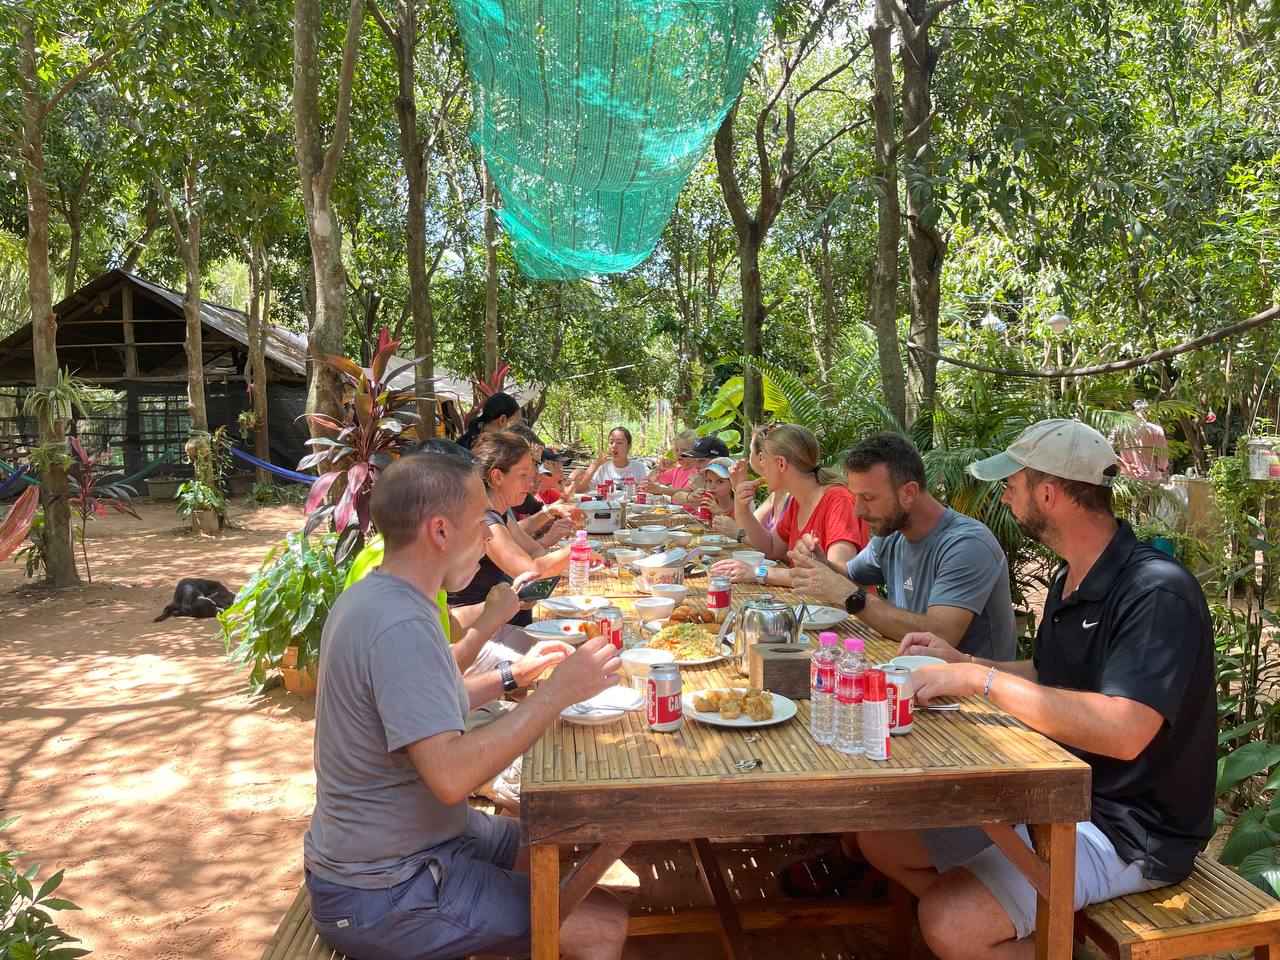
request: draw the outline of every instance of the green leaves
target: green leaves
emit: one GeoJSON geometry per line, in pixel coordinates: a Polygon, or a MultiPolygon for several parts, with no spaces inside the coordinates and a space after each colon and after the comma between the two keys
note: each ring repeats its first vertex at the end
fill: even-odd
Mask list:
{"type": "MultiPolygon", "coordinates": [[[[32,884],[40,865],[35,865],[20,873],[14,863],[22,854],[13,850],[0,850],[0,958],[7,960],[66,960],[85,955],[88,951],[66,945],[79,942],[76,938],[66,935],[52,921],[51,912],[70,911],[79,909],[73,902],[50,896],[62,883],[64,875],[60,870],[41,883],[37,891],[32,884]]],[[[15,818],[0,819],[0,832],[16,821],[15,818]]]]}

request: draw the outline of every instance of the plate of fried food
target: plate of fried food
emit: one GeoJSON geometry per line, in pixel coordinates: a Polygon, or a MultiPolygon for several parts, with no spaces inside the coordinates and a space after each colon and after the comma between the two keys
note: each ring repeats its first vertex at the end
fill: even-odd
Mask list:
{"type": "Polygon", "coordinates": [[[789,698],[767,691],[749,687],[706,690],[686,693],[681,697],[685,713],[704,723],[723,727],[746,728],[769,726],[785,722],[797,714],[797,704],[789,698]]]}
{"type": "Polygon", "coordinates": [[[685,622],[673,623],[669,621],[667,626],[661,628],[645,645],[650,648],[664,650],[673,654],[676,663],[682,666],[691,666],[711,663],[723,659],[723,653],[716,648],[717,629],[713,621],[710,625],[685,622]]]}

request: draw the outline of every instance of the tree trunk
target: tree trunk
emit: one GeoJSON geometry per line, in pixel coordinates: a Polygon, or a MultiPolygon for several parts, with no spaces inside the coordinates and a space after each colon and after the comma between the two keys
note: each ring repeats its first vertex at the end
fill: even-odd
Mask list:
{"type": "Polygon", "coordinates": [[[416,4],[411,0],[400,0],[398,29],[390,38],[397,58],[399,91],[396,101],[402,155],[408,191],[406,241],[410,307],[413,319],[416,355],[421,357],[415,381],[420,438],[432,437],[436,434],[437,412],[433,379],[434,367],[435,324],[430,296],[430,280],[426,265],[426,202],[427,184],[424,142],[418,131],[418,116],[414,75],[417,41],[416,4]]]}
{"type": "Polygon", "coordinates": [[[883,393],[886,406],[904,427],[907,422],[905,378],[898,341],[897,318],[897,296],[901,208],[899,203],[895,145],[896,137],[893,97],[892,23],[888,6],[891,0],[877,0],[874,22],[869,31],[873,57],[874,91],[872,101],[875,132],[875,186],[877,195],[878,219],[877,253],[868,294],[869,321],[876,335],[883,393]]]}
{"type": "MultiPolygon", "coordinates": [[[[51,208],[46,182],[43,149],[42,105],[37,94],[39,80],[36,61],[34,30],[29,24],[24,30],[19,54],[21,75],[25,81],[22,100],[22,137],[21,150],[28,201],[27,210],[28,295],[33,327],[33,350],[36,390],[48,390],[57,383],[59,371],[56,340],[57,322],[52,310],[49,252],[49,227],[51,208]]],[[[67,472],[55,456],[44,467],[41,495],[46,521],[45,533],[46,571],[48,581],[55,586],[68,586],[80,583],[71,542],[71,525],[67,472]]],[[[47,453],[65,453],[63,423],[50,417],[47,412],[38,418],[38,439],[47,453]]]]}
{"type": "MultiPolygon", "coordinates": [[[[262,460],[270,462],[269,436],[267,422],[267,380],[265,350],[266,319],[263,313],[263,277],[266,258],[264,248],[252,244],[249,249],[250,293],[247,328],[250,376],[252,384],[251,401],[255,418],[254,437],[255,455],[262,460]]],[[[259,484],[268,485],[272,483],[271,473],[263,468],[257,468],[255,480],[259,484]]]]}
{"type": "Polygon", "coordinates": [[[69,245],[63,287],[63,295],[64,299],[71,296],[77,288],[78,262],[80,258],[82,227],[78,207],[74,205],[68,208],[67,223],[69,234],[69,245]]]}
{"type": "Polygon", "coordinates": [[[824,224],[819,233],[820,249],[819,272],[820,282],[823,295],[823,313],[822,350],[825,361],[822,366],[825,372],[834,357],[837,328],[837,310],[836,295],[830,249],[830,229],[824,224]]]}
{"type": "MultiPolygon", "coordinates": [[[[350,0],[331,144],[326,148],[322,143],[319,92],[320,58],[318,48],[320,21],[318,0],[294,0],[294,56],[293,83],[295,146],[312,258],[314,289],[314,318],[310,333],[312,360],[306,409],[341,419],[341,382],[337,373],[315,355],[344,353],[347,300],[347,276],[343,262],[340,224],[332,202],[332,188],[348,133],[351,96],[364,9],[363,0],[350,0]]],[[[327,432],[312,425],[312,433],[327,432]]]]}
{"type": "Polygon", "coordinates": [[[907,19],[900,22],[899,56],[902,66],[902,126],[907,138],[904,148],[908,163],[905,173],[906,182],[908,267],[910,280],[910,339],[933,353],[908,352],[910,421],[914,421],[921,411],[932,411],[936,390],[938,331],[942,271],[946,248],[941,236],[928,222],[934,214],[931,197],[923,195],[919,184],[932,175],[934,166],[931,145],[932,110],[931,83],[940,50],[929,42],[928,27],[922,27],[926,11],[926,0],[907,0],[907,19]]]}
{"type": "Polygon", "coordinates": [[[497,271],[496,242],[496,217],[494,209],[496,188],[486,168],[483,173],[484,227],[485,243],[485,266],[484,359],[484,376],[487,381],[496,371],[498,363],[497,271]]]}
{"type": "MultiPolygon", "coordinates": [[[[741,290],[743,334],[743,355],[748,359],[763,359],[763,311],[759,256],[761,238],[757,229],[753,227],[739,244],[739,266],[741,290]]],[[[743,412],[748,429],[764,422],[762,376],[753,364],[746,362],[743,373],[743,412]]]]}

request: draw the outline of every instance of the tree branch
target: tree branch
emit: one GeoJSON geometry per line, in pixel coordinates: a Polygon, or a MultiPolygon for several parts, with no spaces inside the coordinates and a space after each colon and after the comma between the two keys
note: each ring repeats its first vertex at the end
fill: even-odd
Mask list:
{"type": "Polygon", "coordinates": [[[932,123],[940,114],[940,110],[935,109],[918,125],[894,143],[891,149],[894,155],[911,143],[918,136],[926,131],[932,123]]]}
{"type": "Polygon", "coordinates": [[[716,160],[717,176],[720,182],[727,210],[740,236],[745,234],[750,229],[751,221],[737,179],[734,154],[734,122],[737,111],[736,102],[720,126],[714,139],[714,152],[716,160]]]}
{"type": "Polygon", "coordinates": [[[38,119],[41,123],[62,98],[72,91],[83,80],[111,60],[124,46],[123,42],[105,50],[69,79],[46,101],[41,106],[38,113],[38,119]]]}
{"type": "Polygon", "coordinates": [[[853,52],[849,58],[838,65],[799,94],[795,101],[797,105],[810,95],[817,92],[823,88],[824,84],[835,78],[841,73],[850,68],[870,45],[868,41],[853,52]]]}
{"type": "Polygon", "coordinates": [[[868,124],[870,120],[864,119],[848,124],[842,127],[812,150],[788,177],[788,183],[801,176],[816,158],[821,153],[835,141],[853,130],[868,124]]]}
{"type": "Polygon", "coordinates": [[[336,176],[348,134],[355,73],[359,49],[364,6],[362,0],[351,0],[348,15],[342,62],[339,77],[338,97],[332,142],[325,153],[323,165],[317,177],[316,191],[326,196],[336,176]]]}
{"type": "Polygon", "coordinates": [[[397,52],[398,38],[396,33],[390,23],[377,5],[376,0],[366,0],[367,9],[392,45],[394,50],[397,52]]]}
{"type": "Polygon", "coordinates": [[[920,29],[928,30],[945,10],[962,1],[960,0],[938,0],[940,1],[927,8],[920,25],[920,29]]]}

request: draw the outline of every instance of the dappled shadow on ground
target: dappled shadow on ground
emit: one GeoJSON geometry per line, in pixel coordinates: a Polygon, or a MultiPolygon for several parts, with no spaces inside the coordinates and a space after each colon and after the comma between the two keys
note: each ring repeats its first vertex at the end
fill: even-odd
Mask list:
{"type": "Polygon", "coordinates": [[[89,547],[96,583],[56,593],[22,587],[16,568],[0,570],[0,803],[0,815],[22,817],[5,838],[45,864],[44,872],[67,869],[66,894],[84,909],[66,916],[65,926],[102,957],[228,958],[258,955],[300,881],[300,842],[314,798],[311,747],[312,704],[277,692],[252,698],[228,664],[211,620],[174,619],[152,624],[182,576],[211,577],[237,589],[275,541],[301,522],[296,510],[279,509],[241,515],[248,526],[216,540],[174,535],[175,515],[169,506],[143,506],[143,523],[116,517],[93,525],[89,547]]]}

